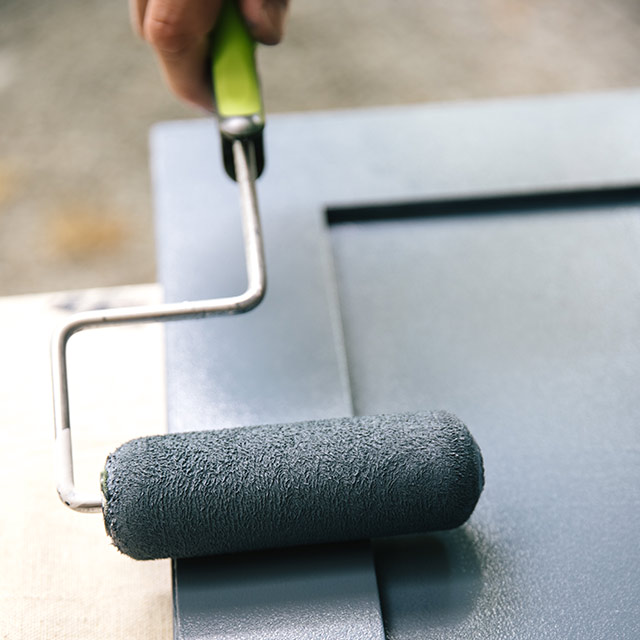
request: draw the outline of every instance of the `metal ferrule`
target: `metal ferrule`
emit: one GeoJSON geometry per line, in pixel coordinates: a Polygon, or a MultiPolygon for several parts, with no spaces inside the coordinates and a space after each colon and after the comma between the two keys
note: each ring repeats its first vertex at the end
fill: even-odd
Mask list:
{"type": "Polygon", "coordinates": [[[265,124],[263,115],[257,113],[252,115],[240,116],[219,117],[219,129],[222,136],[233,139],[240,138],[248,138],[258,135],[263,129],[265,124]]]}

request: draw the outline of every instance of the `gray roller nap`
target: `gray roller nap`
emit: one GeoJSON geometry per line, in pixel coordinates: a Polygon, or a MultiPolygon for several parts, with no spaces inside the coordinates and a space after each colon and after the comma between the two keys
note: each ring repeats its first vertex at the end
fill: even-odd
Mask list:
{"type": "Polygon", "coordinates": [[[294,545],[348,540],[449,529],[461,525],[471,515],[484,485],[481,451],[463,423],[447,412],[435,412],[336,419],[288,424],[181,433],[141,438],[124,444],[108,457],[103,477],[105,526],[117,549],[137,559],[188,557],[294,545]]]}

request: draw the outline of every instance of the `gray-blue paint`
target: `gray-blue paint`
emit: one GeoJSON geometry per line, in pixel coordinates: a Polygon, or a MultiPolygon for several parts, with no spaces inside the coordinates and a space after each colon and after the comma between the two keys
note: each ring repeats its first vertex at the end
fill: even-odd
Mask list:
{"type": "Polygon", "coordinates": [[[118,550],[137,559],[188,558],[312,544],[343,542],[457,528],[470,517],[481,493],[484,480],[481,452],[464,424],[450,413],[441,411],[354,417],[165,434],[134,439],[122,445],[107,458],[102,484],[104,500],[103,511],[107,530],[118,550]]]}

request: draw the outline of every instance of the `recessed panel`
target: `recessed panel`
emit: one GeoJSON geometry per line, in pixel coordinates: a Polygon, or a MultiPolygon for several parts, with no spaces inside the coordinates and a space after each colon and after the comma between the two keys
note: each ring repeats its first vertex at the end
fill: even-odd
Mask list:
{"type": "Polygon", "coordinates": [[[333,224],[331,231],[355,411],[360,414],[436,409],[451,410],[466,422],[484,452],[486,488],[469,523],[456,532],[378,542],[375,550],[385,628],[393,639],[482,637],[491,638],[637,637],[640,630],[640,548],[638,544],[640,493],[640,211],[635,201],[605,201],[595,205],[487,210],[456,215],[419,215],[419,203],[408,217],[402,208],[376,220],[333,224]]]}

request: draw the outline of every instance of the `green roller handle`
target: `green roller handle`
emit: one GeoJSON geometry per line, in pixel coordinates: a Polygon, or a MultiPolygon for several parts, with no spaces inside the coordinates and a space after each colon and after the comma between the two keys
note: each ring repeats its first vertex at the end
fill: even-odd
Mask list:
{"type": "Polygon", "coordinates": [[[251,37],[241,16],[235,0],[224,0],[211,43],[211,64],[213,91],[222,135],[230,138],[249,137],[259,133],[264,125],[264,111],[255,60],[256,43],[251,37]]]}

